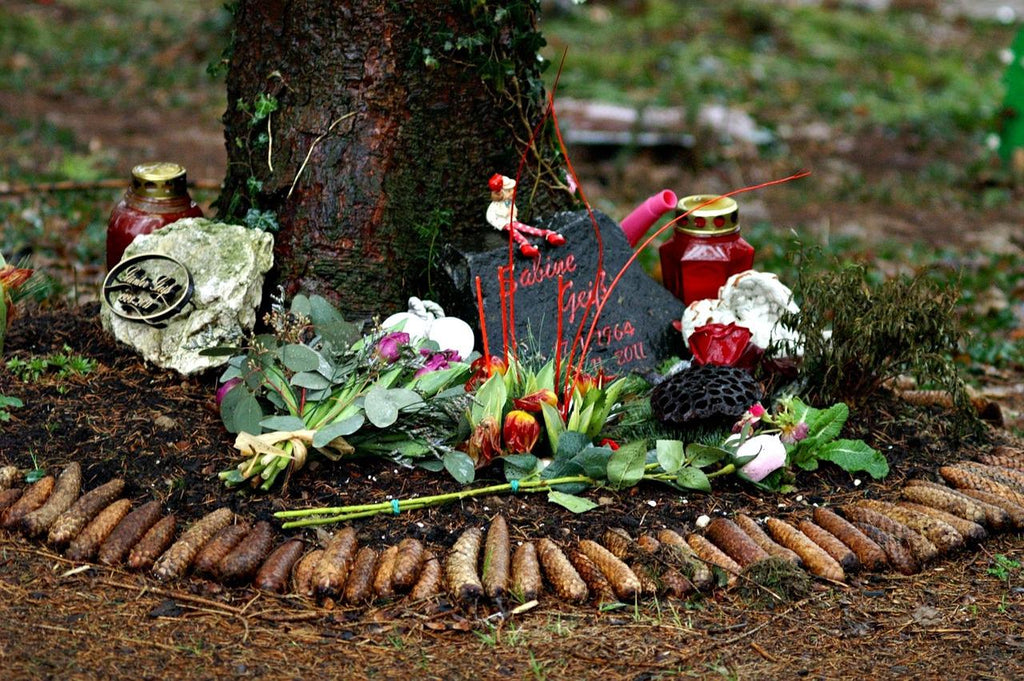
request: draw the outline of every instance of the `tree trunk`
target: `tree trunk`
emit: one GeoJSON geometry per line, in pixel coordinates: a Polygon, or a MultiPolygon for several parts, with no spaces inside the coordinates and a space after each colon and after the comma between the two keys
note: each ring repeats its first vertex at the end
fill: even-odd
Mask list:
{"type": "MultiPolygon", "coordinates": [[[[443,244],[478,242],[489,229],[483,217],[488,201],[487,178],[497,171],[514,177],[521,154],[542,114],[545,101],[537,52],[544,42],[536,28],[537,0],[346,0],[239,0],[228,77],[228,109],[224,118],[229,161],[225,186],[217,206],[222,217],[258,222],[274,215],[280,227],[275,248],[277,275],[290,295],[300,290],[330,296],[348,314],[360,316],[404,306],[406,296],[425,293],[428,268],[443,244]]],[[[539,155],[529,155],[517,199],[521,218],[567,204],[570,197],[553,166],[557,155],[546,137],[538,138],[539,155]]]]}

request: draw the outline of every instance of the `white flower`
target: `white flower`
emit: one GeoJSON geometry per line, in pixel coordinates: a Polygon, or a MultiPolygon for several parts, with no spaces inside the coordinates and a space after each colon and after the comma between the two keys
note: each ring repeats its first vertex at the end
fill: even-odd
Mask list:
{"type": "Polygon", "coordinates": [[[755,482],[759,482],[776,470],[783,467],[786,462],[786,449],[778,434],[763,434],[751,438],[742,444],[736,451],[736,458],[742,458],[751,456],[755,457],[747,463],[740,469],[745,476],[755,482]]]}

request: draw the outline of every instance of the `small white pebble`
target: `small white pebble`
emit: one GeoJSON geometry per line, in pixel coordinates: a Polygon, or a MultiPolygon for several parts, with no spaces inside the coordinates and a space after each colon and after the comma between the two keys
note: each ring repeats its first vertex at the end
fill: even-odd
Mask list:
{"type": "Polygon", "coordinates": [[[649,500],[645,503],[651,507],[653,508],[657,506],[657,502],[654,500],[649,500]]]}
{"type": "Polygon", "coordinates": [[[860,486],[862,483],[861,479],[855,479],[853,482],[854,486],[860,486]]]}
{"type": "Polygon", "coordinates": [[[803,501],[803,495],[798,495],[795,497],[795,501],[799,502],[803,501]]]}
{"type": "Polygon", "coordinates": [[[708,515],[701,515],[696,519],[695,524],[697,528],[701,529],[706,528],[709,524],[711,520],[708,515]]]}

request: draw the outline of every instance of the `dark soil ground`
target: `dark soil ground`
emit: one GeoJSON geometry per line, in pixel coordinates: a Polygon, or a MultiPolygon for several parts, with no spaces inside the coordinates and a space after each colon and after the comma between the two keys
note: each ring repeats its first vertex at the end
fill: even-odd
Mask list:
{"type": "MultiPolygon", "coordinates": [[[[1024,673],[1021,575],[1012,569],[1005,580],[988,573],[998,555],[1024,562],[1024,546],[1019,535],[996,536],[976,549],[941,560],[916,576],[859,575],[844,586],[819,582],[803,600],[768,603],[723,590],[687,601],[666,600],[611,610],[568,606],[548,596],[532,611],[504,619],[497,608],[395,603],[356,609],[264,594],[243,586],[229,588],[194,577],[164,585],[147,575],[74,563],[15,534],[0,538],[0,649],[9,678],[148,678],[273,677],[392,678],[412,673],[416,678],[653,678],[676,677],[946,678],[954,670],[971,678],[1014,678],[1024,673]]],[[[294,477],[283,494],[259,495],[226,491],[214,475],[231,463],[230,437],[221,427],[212,398],[214,377],[188,379],[147,366],[101,330],[95,305],[76,308],[28,311],[14,323],[8,342],[9,357],[45,356],[65,349],[98,362],[85,376],[20,381],[3,368],[0,379],[26,402],[0,430],[0,462],[58,470],[71,460],[81,462],[87,489],[118,475],[127,481],[126,495],[138,502],[155,499],[187,521],[224,504],[253,520],[283,508],[376,501],[456,489],[450,479],[374,460],[314,466],[294,477]]],[[[360,542],[380,549],[410,535],[443,552],[466,527],[486,525],[497,512],[508,517],[514,538],[597,539],[606,527],[621,526],[632,532],[691,528],[698,514],[745,512],[755,516],[807,517],[810,504],[840,504],[863,496],[892,497],[907,477],[932,476],[939,463],[964,458],[1012,436],[1001,430],[965,440],[952,439],[938,410],[910,412],[897,402],[884,402],[857,416],[856,431],[888,454],[894,473],[882,483],[855,484],[843,471],[827,470],[800,478],[798,495],[762,496],[726,481],[713,494],[684,496],[654,487],[589,493],[602,506],[577,516],[537,498],[489,497],[407,515],[378,517],[357,523],[360,542]]]]}

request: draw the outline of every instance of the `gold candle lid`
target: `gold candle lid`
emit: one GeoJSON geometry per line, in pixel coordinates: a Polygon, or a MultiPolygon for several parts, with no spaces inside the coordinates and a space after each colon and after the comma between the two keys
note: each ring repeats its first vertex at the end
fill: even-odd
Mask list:
{"type": "Polygon", "coordinates": [[[137,195],[153,198],[174,198],[185,196],[187,192],[186,168],[178,164],[167,162],[153,162],[136,165],[132,170],[132,191],[137,195]]]}
{"type": "Polygon", "coordinates": [[[738,205],[736,201],[730,197],[720,197],[714,194],[694,195],[681,198],[677,206],[677,215],[682,215],[688,211],[693,211],[684,217],[679,218],[675,227],[677,231],[696,236],[718,236],[733,233],[740,229],[739,220],[738,205]],[[696,208],[706,203],[703,207],[696,208]]]}

